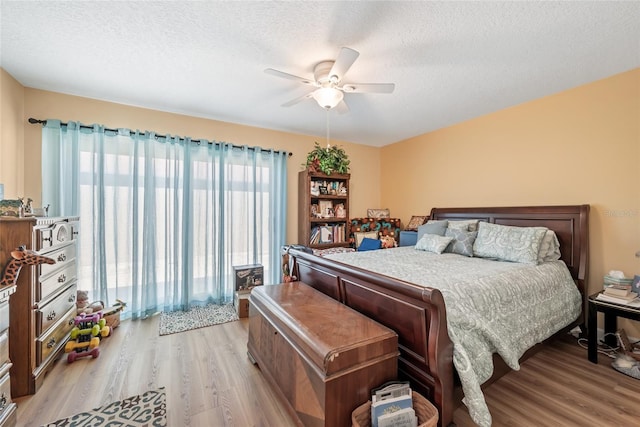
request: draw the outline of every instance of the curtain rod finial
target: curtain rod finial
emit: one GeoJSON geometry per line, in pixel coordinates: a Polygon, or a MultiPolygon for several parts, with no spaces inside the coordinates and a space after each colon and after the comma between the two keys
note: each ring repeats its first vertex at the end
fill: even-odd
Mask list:
{"type": "Polygon", "coordinates": [[[30,118],[29,117],[28,122],[32,124],[36,124],[40,123],[41,124],[46,124],[46,120],[40,120],[32,118],[30,118]]]}

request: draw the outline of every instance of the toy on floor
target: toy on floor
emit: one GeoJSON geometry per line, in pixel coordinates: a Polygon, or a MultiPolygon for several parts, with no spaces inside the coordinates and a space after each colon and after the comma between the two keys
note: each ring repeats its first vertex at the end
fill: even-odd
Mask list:
{"type": "Polygon", "coordinates": [[[68,363],[73,363],[77,358],[89,356],[96,358],[100,355],[99,347],[100,339],[109,335],[111,330],[106,324],[106,320],[102,318],[102,313],[86,314],[79,314],[75,319],[75,325],[70,334],[70,339],[65,346],[65,353],[68,353],[67,359],[68,363]]]}
{"type": "Polygon", "coordinates": [[[103,308],[100,312],[106,321],[107,326],[109,326],[112,330],[118,327],[120,323],[120,312],[123,311],[127,304],[121,300],[116,299],[116,303],[112,306],[107,308],[103,308]]]}

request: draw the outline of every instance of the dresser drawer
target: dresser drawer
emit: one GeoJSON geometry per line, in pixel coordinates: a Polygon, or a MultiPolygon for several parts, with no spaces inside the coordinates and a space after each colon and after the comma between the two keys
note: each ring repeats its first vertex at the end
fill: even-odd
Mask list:
{"type": "Polygon", "coordinates": [[[37,251],[44,251],[76,240],[78,234],[79,226],[77,221],[74,222],[60,221],[42,227],[34,228],[34,238],[37,251]]]}
{"type": "Polygon", "coordinates": [[[1,333],[0,334],[0,365],[1,365],[6,362],[9,361],[9,341],[8,330],[6,330],[1,333]]]}
{"type": "Polygon", "coordinates": [[[75,281],[76,277],[76,263],[72,263],[67,265],[45,279],[39,282],[36,287],[35,298],[37,302],[46,298],[57,290],[64,286],[67,286],[75,281]]]}
{"type": "Polygon", "coordinates": [[[0,332],[5,331],[9,326],[9,319],[10,307],[8,302],[2,302],[4,303],[0,303],[0,332]]]}
{"type": "Polygon", "coordinates": [[[2,370],[3,374],[0,378],[0,417],[2,417],[5,410],[11,406],[11,393],[10,378],[9,369],[11,365],[10,363],[3,365],[2,370]]]}
{"type": "Polygon", "coordinates": [[[41,280],[45,278],[49,275],[53,273],[57,270],[63,268],[68,264],[74,263],[76,255],[76,245],[68,245],[62,248],[52,251],[45,254],[46,256],[55,260],[57,262],[54,264],[42,264],[38,265],[39,273],[41,280]]]}
{"type": "Polygon", "coordinates": [[[51,353],[52,354],[58,348],[65,343],[74,324],[74,320],[76,315],[76,310],[74,306],[45,334],[36,339],[36,365],[38,366],[45,362],[51,353]]]}
{"type": "Polygon", "coordinates": [[[75,305],[77,294],[77,286],[75,283],[65,290],[53,300],[36,310],[36,336],[40,336],[44,333],[51,327],[75,305]]]}

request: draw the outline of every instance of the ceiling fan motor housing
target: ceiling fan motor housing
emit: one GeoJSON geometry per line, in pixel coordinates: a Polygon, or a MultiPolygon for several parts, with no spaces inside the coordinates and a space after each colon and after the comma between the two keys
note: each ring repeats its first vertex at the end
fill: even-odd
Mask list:
{"type": "Polygon", "coordinates": [[[314,77],[317,83],[323,86],[328,83],[331,84],[337,84],[339,80],[338,81],[338,76],[330,76],[329,74],[335,62],[336,61],[325,61],[317,64],[314,68],[314,77]]]}

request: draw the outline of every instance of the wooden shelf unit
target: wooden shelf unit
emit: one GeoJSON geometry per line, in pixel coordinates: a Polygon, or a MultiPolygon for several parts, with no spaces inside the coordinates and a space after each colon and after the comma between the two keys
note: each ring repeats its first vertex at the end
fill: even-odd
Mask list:
{"type": "Polygon", "coordinates": [[[298,243],[305,246],[315,248],[350,247],[349,236],[349,199],[350,191],[349,186],[350,174],[334,174],[328,175],[321,173],[304,170],[299,173],[298,198],[299,205],[298,230],[298,243]],[[322,226],[341,228],[344,233],[344,239],[340,241],[335,241],[319,243],[311,243],[313,229],[322,226]],[[329,216],[321,217],[315,217],[312,212],[312,206],[321,204],[331,204],[334,209],[341,203],[344,208],[344,217],[329,216]],[[327,183],[329,194],[312,194],[311,188],[314,183],[318,186],[327,183]],[[330,194],[331,185],[344,187],[347,193],[341,194],[330,194]]]}

